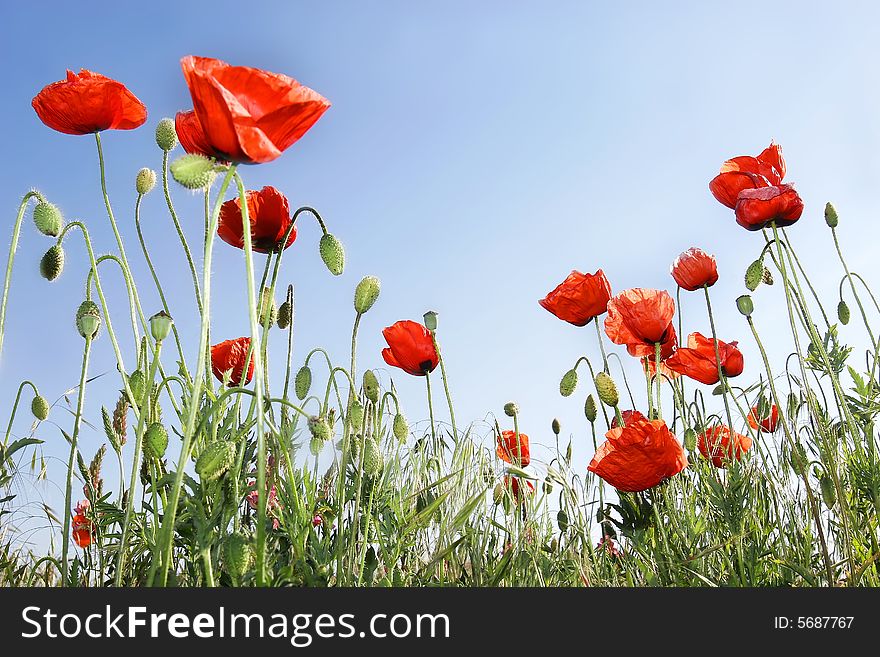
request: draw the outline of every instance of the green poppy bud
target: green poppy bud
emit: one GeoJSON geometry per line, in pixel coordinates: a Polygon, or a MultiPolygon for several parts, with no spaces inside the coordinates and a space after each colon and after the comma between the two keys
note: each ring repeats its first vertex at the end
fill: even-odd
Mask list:
{"type": "Polygon", "coordinates": [[[42,421],[47,419],[49,412],[49,402],[41,395],[37,394],[33,399],[31,405],[32,413],[36,419],[42,421]]]}
{"type": "Polygon", "coordinates": [[[557,518],[557,525],[561,533],[565,533],[569,526],[569,519],[566,512],[561,509],[557,513],[556,520],[557,518]]]}
{"type": "Polygon", "coordinates": [[[806,471],[808,463],[807,455],[805,449],[801,444],[797,443],[794,447],[789,456],[789,462],[792,469],[797,475],[802,476],[806,471]]]}
{"type": "Polygon", "coordinates": [[[748,267],[745,274],[745,285],[749,291],[755,291],[762,281],[764,275],[765,267],[762,259],[758,259],[751,263],[748,267]]]}
{"type": "Polygon", "coordinates": [[[827,508],[830,509],[834,507],[836,502],[836,490],[832,478],[827,474],[823,474],[819,481],[822,497],[827,508]]]}
{"type": "Polygon", "coordinates": [[[831,202],[827,202],[825,208],[824,215],[826,223],[829,227],[833,228],[837,227],[839,222],[839,218],[835,208],[834,207],[831,202]]]}
{"type": "Polygon", "coordinates": [[[334,275],[340,275],[344,272],[345,258],[345,254],[343,245],[332,233],[325,233],[320,240],[319,245],[320,256],[330,272],[334,275]]]}
{"type": "Polygon", "coordinates": [[[363,466],[363,475],[370,477],[375,477],[379,475],[384,465],[384,457],[376,440],[372,437],[368,437],[364,442],[364,449],[362,462],[363,466]]]}
{"type": "Polygon", "coordinates": [[[33,213],[33,220],[38,230],[45,235],[52,237],[57,237],[60,233],[63,227],[63,217],[59,208],[53,204],[43,201],[35,205],[33,213]]]}
{"type": "Polygon", "coordinates": [[[616,407],[619,402],[619,395],[615,384],[612,378],[606,372],[600,372],[596,375],[595,382],[598,396],[603,403],[611,407],[616,407]]]}
{"type": "Polygon", "coordinates": [[[554,434],[558,437],[561,431],[561,427],[560,422],[557,418],[553,418],[551,425],[551,428],[554,434]]]}
{"type": "Polygon", "coordinates": [[[348,418],[350,427],[355,431],[359,431],[363,424],[364,418],[364,407],[358,399],[354,399],[349,409],[349,416],[348,418]]]}
{"type": "Polygon", "coordinates": [[[228,573],[235,578],[238,579],[245,575],[251,567],[254,557],[254,551],[247,537],[240,533],[235,533],[226,537],[223,544],[223,550],[224,564],[228,573]]]}
{"type": "Polygon", "coordinates": [[[308,427],[312,436],[315,438],[325,442],[333,438],[333,429],[323,416],[311,416],[308,421],[308,427]]]}
{"type": "Polygon", "coordinates": [[[363,385],[364,393],[369,400],[374,404],[378,404],[379,400],[380,389],[378,380],[375,374],[372,370],[366,370],[363,376],[363,385]]]}
{"type": "Polygon", "coordinates": [[[277,316],[277,325],[280,329],[285,330],[289,327],[292,321],[293,310],[291,304],[285,300],[278,309],[277,316]]]}
{"type": "Polygon", "coordinates": [[[63,271],[65,256],[63,248],[60,244],[55,244],[47,250],[41,259],[39,265],[40,272],[43,277],[49,281],[55,280],[63,271]]]}
{"type": "Polygon", "coordinates": [[[743,316],[749,317],[752,313],[754,309],[752,298],[748,295],[742,295],[736,299],[736,304],[739,311],[743,316]]]}
{"type": "Polygon", "coordinates": [[[497,483],[493,490],[493,503],[496,505],[500,504],[504,498],[505,492],[503,485],[501,483],[497,483]]]}
{"type": "Polygon", "coordinates": [[[586,399],[584,409],[585,415],[589,422],[591,423],[595,422],[597,415],[597,406],[594,397],[590,393],[586,399]]]}
{"type": "Polygon", "coordinates": [[[159,459],[163,457],[168,446],[168,432],[161,423],[155,422],[150,424],[146,431],[144,438],[144,452],[145,456],[159,459]]]}
{"type": "Polygon", "coordinates": [[[195,470],[203,481],[212,481],[217,479],[224,475],[230,468],[235,458],[236,452],[235,446],[232,442],[224,440],[219,440],[208,445],[199,456],[195,465],[195,470]]]}
{"type": "Polygon", "coordinates": [[[263,288],[261,295],[259,309],[259,322],[260,326],[266,326],[267,322],[269,327],[273,325],[277,318],[278,311],[270,288],[263,288]]]}
{"type": "Polygon", "coordinates": [[[354,308],[358,314],[363,314],[370,310],[370,309],[378,298],[380,293],[380,282],[378,278],[374,276],[365,276],[356,287],[354,298],[354,308]]]}
{"type": "Polygon", "coordinates": [[[177,144],[178,140],[174,120],[170,118],[163,118],[158,124],[155,131],[155,139],[158,146],[165,152],[171,151],[177,144]]]}
{"type": "Polygon", "coordinates": [[[136,190],[139,195],[146,195],[153,189],[156,183],[156,173],[152,170],[148,168],[141,168],[136,176],[136,190]]]}
{"type": "Polygon", "coordinates": [[[146,383],[146,377],[143,371],[139,370],[134,370],[128,378],[128,383],[131,393],[134,398],[129,400],[134,407],[139,407],[143,399],[146,383]]]}
{"type": "Polygon", "coordinates": [[[514,402],[508,402],[503,407],[505,415],[509,417],[515,417],[519,414],[519,409],[518,405],[514,402]]]}
{"type": "Polygon", "coordinates": [[[169,167],[173,178],[184,187],[191,190],[198,190],[207,187],[213,179],[215,164],[209,159],[199,154],[186,154],[174,161],[169,167]]]}
{"type": "Polygon", "coordinates": [[[564,397],[570,396],[576,388],[578,380],[576,369],[569,369],[563,376],[559,385],[560,394],[564,397]]]}
{"type": "Polygon", "coordinates": [[[692,452],[696,449],[697,445],[697,436],[696,431],[692,428],[688,427],[685,431],[684,436],[684,445],[687,450],[692,452]]]}
{"type": "Polygon", "coordinates": [[[295,377],[294,386],[296,396],[300,400],[304,400],[308,394],[312,381],[312,374],[310,369],[307,365],[303,365],[298,371],[295,377]]]}
{"type": "Polygon", "coordinates": [[[841,300],[838,305],[837,310],[838,318],[841,324],[846,325],[850,322],[850,311],[848,306],[845,301],[841,300]]]}
{"type": "Polygon", "coordinates": [[[393,435],[401,442],[405,441],[408,435],[408,427],[406,419],[401,413],[397,413],[394,418],[393,423],[393,435]]]}
{"type": "Polygon", "coordinates": [[[91,300],[87,300],[82,302],[78,308],[75,318],[78,332],[84,338],[89,338],[93,339],[97,336],[101,323],[100,311],[97,305],[91,300]]]}
{"type": "Polygon", "coordinates": [[[173,324],[173,318],[163,310],[150,317],[150,327],[152,336],[156,342],[161,342],[166,339],[170,332],[173,324]]]}

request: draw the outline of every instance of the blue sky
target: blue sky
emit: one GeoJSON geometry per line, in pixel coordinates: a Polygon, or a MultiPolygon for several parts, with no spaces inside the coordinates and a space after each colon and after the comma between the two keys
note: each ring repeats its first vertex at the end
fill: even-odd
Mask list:
{"type": "MultiPolygon", "coordinates": [[[[324,345],[341,364],[347,361],[354,286],[365,273],[382,279],[382,296],[360,325],[360,367],[380,367],[385,383],[393,375],[409,418],[425,418],[423,381],[384,368],[381,327],[436,309],[459,422],[481,421],[512,399],[523,409],[521,427],[538,444],[551,445],[550,420],[559,417],[585,470],[592,449],[581,412],[585,388],[568,400],[558,396],[558,379],[583,352],[596,358],[595,334],[557,321],[535,302],[573,270],[606,271],[615,292],[634,286],[673,289],[668,266],[680,251],[697,245],[717,255],[721,279],[713,291],[720,339],[740,340],[746,361],[745,380],[758,376],[758,353],[732,301],[744,291],[741,275],[760,250],[761,237],[738,228],[730,211],[713,200],[706,185],[726,157],[760,152],[773,138],[784,146],[789,174],[807,204],[803,218],[789,233],[832,310],[839,274],[822,213],[825,200],[835,201],[841,216],[841,238],[853,269],[877,281],[873,218],[877,216],[880,135],[876,27],[880,11],[873,3],[740,2],[736,3],[528,3],[520,2],[372,3],[192,3],[88,3],[88,13],[68,2],[49,10],[21,4],[6,9],[0,33],[5,75],[0,117],[7,147],[0,171],[7,241],[18,200],[36,186],[71,219],[85,219],[100,252],[116,249],[101,200],[94,140],[52,132],[37,120],[29,101],[44,86],[83,66],[124,82],[149,107],[148,123],[137,131],[104,133],[110,191],[147,315],[160,308],[133,231],[134,177],[140,167],[162,165],[152,132],[159,119],[192,105],[178,65],[181,57],[192,53],[289,74],[326,96],[334,104],[310,132],[277,161],[241,171],[250,188],[275,185],[296,205],[316,206],[348,249],[347,271],[334,279],[317,258],[318,227],[305,222],[284,263],[280,282],[297,286],[296,366],[312,346],[324,345]]],[[[38,276],[37,262],[50,243],[27,224],[19,247],[0,371],[0,406],[8,413],[19,381],[29,377],[52,400],[77,383],[82,344],[71,319],[82,295],[86,259],[78,235],[67,240],[67,271],[51,285],[38,276]]],[[[196,325],[188,272],[160,193],[145,198],[141,219],[175,317],[194,355],[196,325]]],[[[213,335],[222,340],[247,334],[242,252],[217,242],[213,335]]],[[[101,403],[112,408],[118,387],[110,342],[104,337],[95,348],[91,373],[109,373],[88,388],[87,419],[99,425],[101,403]]],[[[778,364],[788,352],[781,328],[785,305],[778,285],[755,294],[756,315],[778,364]]],[[[200,200],[177,187],[172,192],[193,244],[202,226],[200,200]]],[[[117,330],[125,334],[127,312],[117,272],[102,269],[117,330]]],[[[699,296],[684,302],[685,332],[709,329],[699,296]]],[[[65,456],[59,429],[46,422],[37,432],[50,456],[65,456]]],[[[80,446],[88,458],[104,438],[86,428],[80,446]]],[[[273,380],[281,380],[282,340],[274,342],[273,380]]],[[[856,321],[841,331],[847,341],[858,344],[863,336],[856,321]]],[[[26,412],[14,424],[14,435],[28,433],[30,420],[26,412]]],[[[50,418],[69,430],[73,417],[56,409],[50,418]]],[[[54,462],[49,477],[61,481],[63,465],[54,462]]]]}

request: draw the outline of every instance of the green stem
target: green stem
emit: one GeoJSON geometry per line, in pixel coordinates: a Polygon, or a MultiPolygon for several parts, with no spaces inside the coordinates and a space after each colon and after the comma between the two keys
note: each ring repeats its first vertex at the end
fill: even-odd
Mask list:
{"type": "Polygon", "coordinates": [[[95,136],[99,160],[101,187],[105,205],[111,225],[119,250],[120,255],[124,262],[128,263],[124,248],[122,239],[120,235],[107,191],[104,159],[100,133],[96,131],[95,136]]]}
{"type": "Polygon", "coordinates": [[[457,443],[458,439],[458,435],[455,418],[453,404],[449,388],[447,375],[445,367],[445,360],[442,355],[440,350],[435,331],[430,331],[432,338],[435,350],[437,354],[441,371],[441,376],[448,405],[453,434],[453,438],[457,443]]]}
{"type": "Polygon", "coordinates": [[[8,422],[3,445],[4,447],[8,445],[12,426],[17,410],[21,395],[25,386],[28,385],[33,389],[35,396],[39,394],[38,390],[34,384],[29,380],[25,380],[20,385],[17,392],[11,414],[8,422]]]}
{"type": "Polygon", "coordinates": [[[730,410],[728,399],[728,386],[726,376],[723,369],[721,361],[719,345],[708,289],[708,285],[704,285],[703,288],[705,296],[712,335],[718,376],[722,387],[722,396],[730,431],[734,431],[734,427],[730,410]]]}
{"type": "Polygon", "coordinates": [[[200,315],[202,312],[202,302],[197,273],[190,249],[178,218],[171,198],[168,181],[168,153],[166,150],[163,154],[162,182],[166,203],[185,254],[191,273],[194,290],[197,304],[200,315]]]}

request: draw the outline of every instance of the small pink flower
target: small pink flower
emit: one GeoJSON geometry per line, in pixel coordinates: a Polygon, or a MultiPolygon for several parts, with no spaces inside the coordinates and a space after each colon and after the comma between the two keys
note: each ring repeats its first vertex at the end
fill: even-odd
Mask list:
{"type": "Polygon", "coordinates": [[[615,544],[614,540],[608,535],[604,535],[597,545],[597,549],[602,549],[603,547],[609,555],[613,557],[619,557],[620,553],[618,549],[615,544]]]}
{"type": "MultiPolygon", "coordinates": [[[[280,525],[279,521],[275,515],[275,510],[280,509],[281,505],[278,501],[276,488],[273,484],[269,492],[267,502],[267,514],[272,516],[272,521],[273,529],[277,530],[280,525]]],[[[247,501],[252,510],[257,510],[258,506],[258,500],[259,496],[258,491],[254,490],[247,494],[247,501]]],[[[247,483],[250,485],[255,485],[255,481],[251,480],[247,483]]]]}
{"type": "Polygon", "coordinates": [[[90,507],[90,503],[87,499],[83,499],[78,502],[74,510],[75,515],[85,515],[89,511],[90,507]]]}
{"type": "Polygon", "coordinates": [[[321,515],[320,514],[316,514],[313,518],[313,519],[312,523],[314,527],[317,527],[323,524],[323,519],[321,515]]]}

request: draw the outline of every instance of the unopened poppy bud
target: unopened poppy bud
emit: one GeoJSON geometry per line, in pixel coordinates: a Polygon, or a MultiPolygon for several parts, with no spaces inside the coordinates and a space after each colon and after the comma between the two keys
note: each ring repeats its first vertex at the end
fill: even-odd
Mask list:
{"type": "Polygon", "coordinates": [[[138,407],[142,401],[145,390],[146,382],[146,375],[140,370],[134,370],[128,378],[128,385],[132,395],[134,398],[129,400],[134,407],[138,407]]]}
{"type": "Polygon", "coordinates": [[[612,378],[606,372],[600,372],[596,375],[595,382],[598,396],[603,403],[611,407],[616,407],[619,402],[619,395],[615,384],[612,378]]]}
{"type": "Polygon", "coordinates": [[[363,388],[366,396],[373,404],[378,404],[380,391],[378,379],[372,370],[366,370],[363,376],[363,388]]]}
{"type": "Polygon", "coordinates": [[[752,313],[754,309],[752,298],[748,295],[742,295],[736,299],[736,304],[739,311],[743,316],[749,317],[752,313]]]}
{"type": "Polygon", "coordinates": [[[163,457],[168,446],[168,432],[161,423],[155,422],[150,424],[146,431],[144,438],[144,453],[146,456],[159,459],[163,457]]]}
{"type": "Polygon", "coordinates": [[[319,243],[319,249],[321,257],[330,272],[334,275],[340,275],[344,272],[345,258],[345,254],[343,245],[332,233],[325,233],[322,237],[319,243]]]}
{"type": "Polygon", "coordinates": [[[148,168],[143,168],[137,173],[136,180],[136,190],[139,195],[146,195],[153,189],[156,183],[156,173],[152,170],[148,168]]]}
{"type": "Polygon", "coordinates": [[[35,225],[40,232],[47,236],[56,237],[60,234],[63,226],[63,217],[59,208],[53,204],[43,201],[35,205],[33,213],[33,218],[35,225]]]}
{"type": "Polygon", "coordinates": [[[848,324],[850,320],[850,311],[848,306],[845,301],[841,300],[838,305],[837,310],[838,318],[840,322],[844,325],[848,324]]]}
{"type": "Polygon", "coordinates": [[[195,154],[186,154],[174,161],[170,166],[170,170],[173,178],[184,187],[191,190],[199,190],[209,185],[213,177],[214,163],[209,159],[201,155],[195,154]]]}
{"type": "Polygon", "coordinates": [[[364,407],[358,399],[354,399],[349,409],[349,417],[348,417],[350,426],[355,430],[359,430],[363,424],[364,418],[364,407]]]}
{"type": "Polygon", "coordinates": [[[310,368],[304,364],[298,371],[295,377],[294,387],[296,396],[300,400],[304,400],[308,394],[312,381],[312,374],[310,368]]]}
{"type": "Polygon", "coordinates": [[[594,398],[591,393],[586,399],[584,409],[585,415],[589,422],[591,423],[595,422],[597,415],[597,406],[594,398]]]}
{"type": "Polygon", "coordinates": [[[576,369],[570,369],[562,376],[559,386],[560,394],[564,397],[570,396],[576,388],[578,381],[576,369]]]}
{"type": "Polygon", "coordinates": [[[364,449],[362,462],[363,466],[363,474],[369,477],[374,477],[379,475],[384,465],[384,459],[378,444],[376,440],[372,437],[368,437],[364,443],[364,449]]]}
{"type": "Polygon", "coordinates": [[[515,417],[518,415],[519,411],[518,405],[514,402],[508,402],[503,407],[505,415],[509,417],[515,417]]]}
{"type": "Polygon", "coordinates": [[[786,411],[789,418],[793,421],[796,419],[800,406],[800,400],[799,396],[793,393],[790,393],[787,398],[786,407],[786,411]]]}
{"type": "Polygon", "coordinates": [[[560,421],[556,418],[555,417],[552,421],[551,426],[553,433],[557,436],[559,436],[561,429],[560,421]]]}
{"type": "Polygon", "coordinates": [[[746,288],[751,291],[755,291],[762,281],[763,279],[765,269],[763,260],[759,259],[751,263],[747,268],[744,279],[746,288]]]}
{"type": "Polygon", "coordinates": [[[163,310],[150,317],[150,327],[152,336],[156,342],[161,342],[166,339],[170,332],[173,324],[173,318],[163,310]]]}
{"type": "Polygon", "coordinates": [[[405,417],[401,413],[397,413],[394,418],[392,427],[394,436],[401,442],[405,441],[408,434],[408,425],[405,417]]]}
{"type": "Polygon", "coordinates": [[[311,416],[308,421],[308,427],[312,436],[317,439],[326,442],[332,438],[333,433],[332,428],[323,416],[311,416]]]}
{"type": "Polygon", "coordinates": [[[564,533],[566,532],[569,526],[569,521],[567,513],[561,509],[557,513],[556,520],[557,518],[557,525],[560,531],[564,533]]]}
{"type": "Polygon", "coordinates": [[[97,305],[92,300],[86,300],[79,305],[75,318],[77,330],[82,337],[94,339],[97,335],[101,324],[100,311],[97,305]]]}
{"type": "Polygon", "coordinates": [[[33,414],[35,418],[41,421],[47,419],[49,412],[49,403],[44,396],[37,394],[33,399],[31,405],[32,414],[33,414]]]}
{"type": "Polygon", "coordinates": [[[435,311],[428,311],[423,314],[424,323],[425,327],[430,331],[437,331],[437,323],[438,313],[435,311]]]}
{"type": "Polygon", "coordinates": [[[277,316],[277,325],[280,329],[285,330],[290,326],[292,319],[292,305],[285,300],[278,309],[277,316]]]}
{"type": "Polygon", "coordinates": [[[548,495],[552,493],[553,488],[552,484],[549,480],[545,480],[542,484],[542,491],[546,494],[548,495]]]}
{"type": "Polygon", "coordinates": [[[493,503],[496,505],[500,504],[504,498],[505,492],[503,485],[501,483],[497,483],[493,490],[493,503]]]}
{"type": "Polygon", "coordinates": [[[695,451],[697,444],[697,435],[696,431],[692,428],[688,427],[685,431],[684,436],[684,444],[685,448],[689,451],[695,451]]]}
{"type": "Polygon", "coordinates": [[[796,443],[790,454],[790,465],[795,473],[801,476],[805,473],[808,463],[806,451],[801,444],[796,443]]]}
{"type": "Polygon", "coordinates": [[[41,275],[49,281],[55,280],[63,271],[65,256],[63,248],[59,243],[49,248],[40,260],[39,267],[41,275]]]}
{"type": "Polygon", "coordinates": [[[358,314],[363,314],[370,310],[370,309],[378,298],[380,293],[380,282],[378,278],[374,276],[365,276],[356,287],[354,298],[354,308],[358,314]]]}
{"type": "Polygon", "coordinates": [[[177,144],[178,140],[174,120],[170,118],[164,118],[157,125],[155,133],[155,139],[158,146],[165,152],[171,151],[177,144]]]}
{"type": "Polygon", "coordinates": [[[247,537],[240,533],[233,533],[224,539],[223,550],[224,564],[227,571],[230,575],[236,578],[240,578],[248,572],[253,562],[254,552],[247,537]]]}
{"type": "Polygon", "coordinates": [[[230,468],[235,458],[236,452],[235,446],[232,442],[224,440],[219,440],[208,445],[199,456],[195,465],[195,469],[197,473],[203,481],[212,481],[217,479],[224,475],[230,468]]]}
{"type": "Polygon", "coordinates": [[[277,307],[270,288],[263,288],[261,295],[259,310],[259,320],[260,326],[267,326],[267,321],[270,328],[276,321],[278,312],[277,307]]]}
{"type": "Polygon", "coordinates": [[[831,202],[827,202],[825,208],[824,215],[826,223],[829,227],[834,228],[838,226],[839,220],[837,212],[831,202]]]}
{"type": "Polygon", "coordinates": [[[833,508],[836,502],[836,493],[833,481],[828,474],[823,474],[819,481],[822,497],[825,504],[829,509],[833,508]]]}

